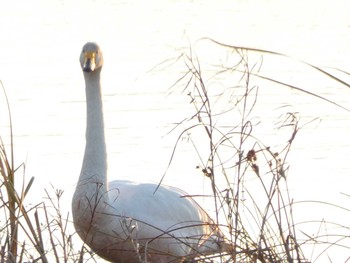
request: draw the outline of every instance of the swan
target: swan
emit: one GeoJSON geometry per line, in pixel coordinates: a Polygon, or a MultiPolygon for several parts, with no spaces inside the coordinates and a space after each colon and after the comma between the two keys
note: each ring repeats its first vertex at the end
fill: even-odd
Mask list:
{"type": "Polygon", "coordinates": [[[80,62],[85,81],[87,114],[86,131],[86,144],[80,176],[72,199],[72,210],[74,226],[81,239],[99,256],[109,261],[121,263],[158,262],[181,262],[186,259],[217,253],[227,249],[227,244],[222,233],[214,222],[198,204],[183,191],[177,188],[148,183],[140,183],[123,180],[107,181],[107,156],[104,129],[103,106],[101,95],[100,75],[103,64],[103,56],[98,44],[89,41],[83,47],[80,57],[80,62]]]}

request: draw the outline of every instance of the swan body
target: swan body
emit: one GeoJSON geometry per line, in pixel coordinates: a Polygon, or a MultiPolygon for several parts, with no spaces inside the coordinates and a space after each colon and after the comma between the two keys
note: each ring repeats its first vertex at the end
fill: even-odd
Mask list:
{"type": "Polygon", "coordinates": [[[107,157],[104,130],[103,112],[100,79],[100,74],[103,63],[102,52],[97,44],[90,42],[84,45],[80,57],[80,61],[85,80],[87,110],[86,143],[81,172],[72,201],[72,207],[74,226],[81,239],[97,254],[107,260],[118,263],[159,262],[180,262],[185,259],[197,257],[203,255],[218,253],[223,249],[223,235],[204,210],[182,190],[173,187],[161,186],[155,191],[158,185],[145,183],[139,183],[122,180],[107,182],[107,157]]]}

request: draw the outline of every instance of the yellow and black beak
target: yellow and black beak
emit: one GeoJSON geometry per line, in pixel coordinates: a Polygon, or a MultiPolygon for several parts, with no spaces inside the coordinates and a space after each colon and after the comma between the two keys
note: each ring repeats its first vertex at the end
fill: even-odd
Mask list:
{"type": "Polygon", "coordinates": [[[88,51],[90,52],[84,52],[83,54],[84,58],[82,66],[82,68],[84,72],[91,72],[95,70],[96,66],[96,52],[92,51],[88,51]]]}

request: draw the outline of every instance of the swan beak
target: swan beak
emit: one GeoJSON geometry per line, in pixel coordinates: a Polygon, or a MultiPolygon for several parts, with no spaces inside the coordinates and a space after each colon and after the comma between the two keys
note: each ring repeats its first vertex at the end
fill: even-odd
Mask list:
{"type": "Polygon", "coordinates": [[[84,59],[82,67],[84,72],[91,72],[95,70],[96,66],[96,53],[94,52],[85,52],[84,55],[84,59]]]}

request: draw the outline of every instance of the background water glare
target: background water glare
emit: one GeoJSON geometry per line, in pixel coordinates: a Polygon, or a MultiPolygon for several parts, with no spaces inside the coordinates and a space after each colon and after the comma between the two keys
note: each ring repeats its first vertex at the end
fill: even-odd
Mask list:
{"type": "MultiPolygon", "coordinates": [[[[109,159],[110,178],[128,178],[132,180],[158,182],[166,169],[178,133],[168,134],[174,124],[193,113],[187,97],[179,92],[169,93],[169,87],[182,73],[173,71],[153,72],[152,68],[165,60],[179,55],[180,48],[192,46],[197,53],[210,58],[212,50],[197,40],[203,37],[209,37],[224,43],[266,49],[284,53],[322,67],[335,67],[349,72],[350,23],[349,19],[350,5],[347,1],[298,1],[288,2],[275,0],[219,1],[111,1],[67,1],[63,0],[41,1],[22,1],[0,2],[0,77],[10,100],[13,123],[16,163],[26,162],[26,178],[36,177],[30,199],[34,204],[45,195],[43,189],[53,187],[64,190],[65,209],[70,210],[70,201],[80,170],[84,146],[85,118],[85,104],[84,83],[78,60],[82,45],[88,41],[98,41],[104,53],[103,86],[106,131],[109,159]]],[[[290,111],[298,111],[305,122],[316,117],[320,119],[304,127],[298,135],[289,160],[291,166],[288,177],[292,195],[297,200],[320,199],[343,204],[348,207],[349,199],[340,193],[349,194],[350,114],[342,109],[289,89],[278,90],[268,85],[260,85],[262,106],[260,118],[266,123],[272,123],[278,112],[278,105],[288,104],[290,111]]],[[[294,61],[281,58],[264,59],[263,67],[269,75],[310,90],[328,98],[350,109],[350,91],[294,61]]],[[[200,193],[204,187],[204,179],[196,167],[198,160],[185,139],[165,180],[169,184],[180,187],[191,193],[200,193]]],[[[8,122],[3,96],[1,96],[0,128],[2,138],[8,138],[8,122]]],[[[317,214],[320,218],[331,213],[322,208],[307,209],[297,219],[317,214]]],[[[274,132],[265,130],[267,140],[274,144],[274,132]]],[[[348,213],[338,217],[349,217],[348,213]]]]}

